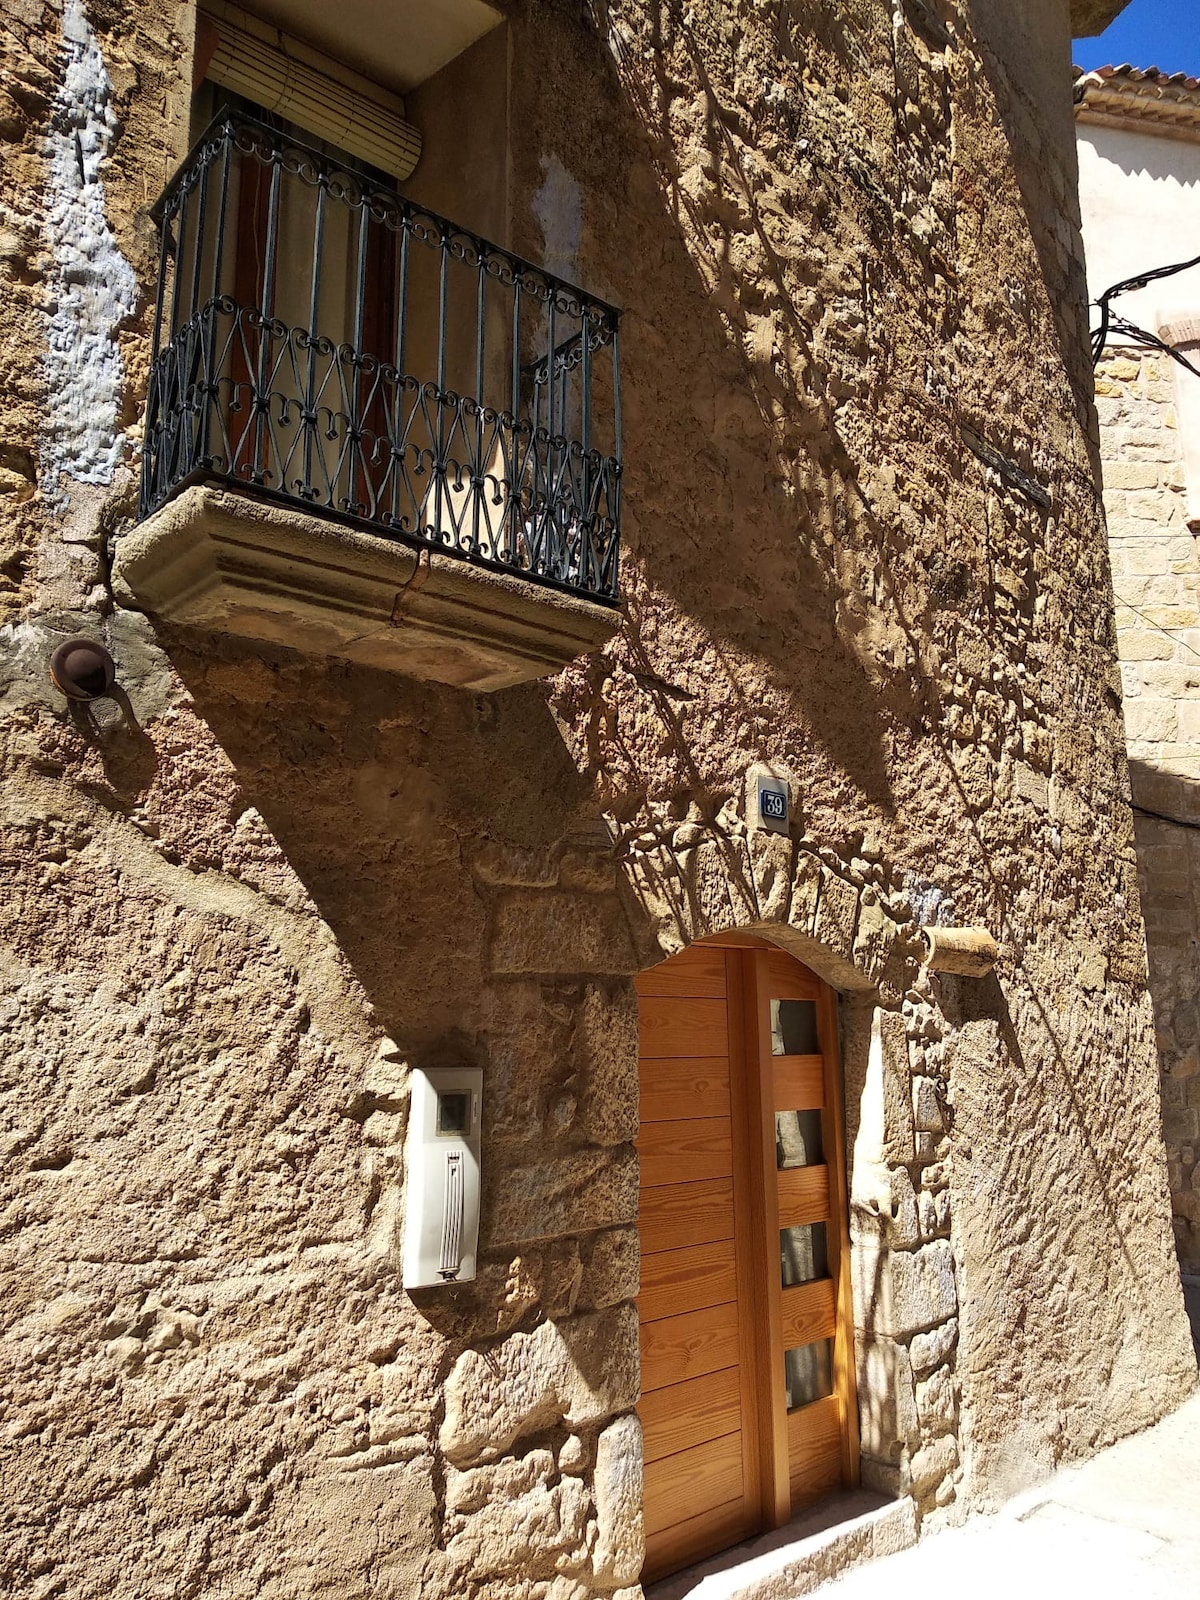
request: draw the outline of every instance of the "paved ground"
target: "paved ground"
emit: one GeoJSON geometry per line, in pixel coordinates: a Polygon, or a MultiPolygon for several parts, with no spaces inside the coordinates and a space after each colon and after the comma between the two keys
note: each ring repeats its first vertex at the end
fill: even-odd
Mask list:
{"type": "Polygon", "coordinates": [[[1000,1514],[930,1538],[910,1550],[860,1568],[817,1591],[832,1600],[918,1600],[940,1595],[950,1600],[1077,1600],[1200,1600],[1200,1397],[1199,1393],[1157,1427],[1114,1446],[1081,1467],[1061,1473],[1034,1494],[1021,1497],[1000,1514]]]}

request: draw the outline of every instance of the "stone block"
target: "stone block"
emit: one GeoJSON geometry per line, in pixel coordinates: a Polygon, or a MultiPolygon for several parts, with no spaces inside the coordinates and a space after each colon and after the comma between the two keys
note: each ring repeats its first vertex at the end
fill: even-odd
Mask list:
{"type": "Polygon", "coordinates": [[[823,869],[819,860],[815,855],[802,850],[798,852],[792,886],[789,921],[801,933],[811,936],[814,930],[823,869]]]}
{"type": "Polygon", "coordinates": [[[913,1370],[905,1347],[888,1337],[860,1337],[855,1340],[861,1448],[864,1454],[883,1462],[898,1462],[904,1449],[915,1447],[919,1439],[919,1419],[916,1407],[913,1370]]]}
{"type": "Polygon", "coordinates": [[[903,1167],[890,1170],[889,1177],[891,1204],[891,1221],[887,1231],[887,1241],[893,1249],[906,1249],[914,1247],[920,1243],[921,1235],[917,1201],[910,1176],[903,1167]]]}
{"type": "Polygon", "coordinates": [[[630,1584],[637,1580],[644,1558],[643,1483],[641,1426],[636,1414],[619,1418],[600,1433],[597,1443],[593,1491],[596,1511],[597,1534],[592,1560],[594,1579],[599,1586],[630,1584]]]}
{"type": "Polygon", "coordinates": [[[887,965],[896,936],[896,925],[880,904],[860,904],[853,948],[853,962],[870,978],[877,981],[887,965]]]}
{"type": "Polygon", "coordinates": [[[934,1436],[953,1431],[957,1423],[957,1403],[953,1376],[948,1366],[938,1367],[926,1380],[917,1383],[915,1391],[917,1413],[923,1433],[927,1436],[934,1436]]]}
{"type": "Polygon", "coordinates": [[[885,1160],[898,1165],[913,1161],[914,1147],[913,1105],[906,1025],[901,1013],[881,1009],[878,1013],[879,1035],[881,1050],[884,1127],[882,1152],[885,1160]]]}
{"type": "Polygon", "coordinates": [[[447,1544],[447,1556],[452,1565],[482,1577],[542,1573],[553,1575],[561,1552],[582,1551],[590,1499],[586,1485],[578,1478],[568,1477],[551,1487],[541,1483],[525,1495],[494,1500],[480,1508],[447,1544]]]}
{"type": "Polygon", "coordinates": [[[581,846],[565,849],[559,863],[559,881],[565,887],[588,893],[603,893],[615,891],[617,883],[616,865],[610,848],[586,848],[581,846]]]}
{"type": "Polygon", "coordinates": [[[590,1144],[612,1146],[634,1141],[638,1132],[638,1021],[636,992],[631,984],[605,987],[588,985],[576,1019],[574,1044],[575,1090],[579,1104],[574,1133],[590,1144]]]}
{"type": "Polygon", "coordinates": [[[631,1146],[626,1145],[610,1150],[586,1149],[524,1165],[513,1165],[490,1181],[485,1170],[481,1235],[486,1248],[525,1244],[545,1239],[577,1235],[636,1221],[638,1193],[637,1155],[631,1146]]]}
{"type": "Polygon", "coordinates": [[[640,1246],[638,1233],[634,1227],[609,1230],[597,1236],[586,1260],[578,1304],[582,1310],[600,1309],[636,1298],[639,1286],[640,1246]]]}
{"type": "Polygon", "coordinates": [[[863,1244],[852,1252],[856,1326],[868,1334],[902,1338],[944,1322],[958,1313],[958,1303],[951,1246],[947,1240],[935,1240],[913,1253],[882,1249],[863,1244]]]}
{"type": "Polygon", "coordinates": [[[759,920],[766,922],[787,922],[791,898],[795,849],[791,839],[780,834],[757,830],[750,833],[747,840],[759,920]]]}
{"type": "Polygon", "coordinates": [[[466,1350],[456,1361],[445,1385],[446,1411],[438,1439],[447,1462],[460,1467],[496,1461],[518,1440],[565,1424],[576,1431],[632,1409],[637,1402],[639,1377],[637,1310],[630,1305],[596,1315],[544,1323],[530,1333],[518,1332],[485,1351],[466,1350]]]}
{"type": "Polygon", "coordinates": [[[1141,492],[1132,494],[1128,497],[1127,506],[1132,517],[1142,520],[1167,522],[1172,515],[1173,507],[1170,501],[1163,493],[1141,492]]]}
{"type": "Polygon", "coordinates": [[[479,1510],[490,1501],[511,1500],[527,1494],[537,1485],[547,1482],[554,1471],[555,1459],[550,1450],[532,1450],[520,1458],[508,1457],[492,1464],[461,1471],[453,1467],[446,1468],[446,1510],[469,1515],[479,1510]]]}
{"type": "Polygon", "coordinates": [[[944,1126],[937,1083],[929,1077],[916,1076],[912,1082],[914,1124],[918,1131],[940,1134],[944,1131],[944,1126]]]}
{"type": "Polygon", "coordinates": [[[815,919],[813,925],[813,937],[829,950],[847,960],[852,960],[858,910],[859,892],[855,886],[822,867],[815,919]]]}
{"type": "Polygon", "coordinates": [[[529,849],[489,840],[481,844],[470,857],[470,871],[480,882],[493,886],[541,888],[553,886],[558,881],[559,867],[553,853],[547,849],[529,849]]]}
{"type": "Polygon", "coordinates": [[[1171,661],[1175,654],[1175,647],[1169,638],[1160,633],[1140,627],[1132,626],[1119,631],[1119,647],[1121,658],[1132,662],[1151,661],[1171,661]]]}
{"type": "Polygon", "coordinates": [[[1173,701],[1151,698],[1144,696],[1125,705],[1124,710],[1126,732],[1128,739],[1158,743],[1176,739],[1178,721],[1178,709],[1173,701]]]}
{"type": "Polygon", "coordinates": [[[932,1494],[944,1478],[957,1467],[959,1458],[956,1439],[948,1435],[937,1439],[917,1452],[910,1460],[907,1475],[911,1493],[919,1499],[925,1498],[932,1494]]]}
{"type": "Polygon", "coordinates": [[[757,919],[757,909],[744,840],[723,834],[702,844],[693,854],[692,879],[698,918],[697,931],[720,931],[729,927],[739,927],[757,919]]]}
{"type": "Polygon", "coordinates": [[[493,973],[571,976],[591,974],[631,974],[640,969],[624,912],[616,896],[599,896],[552,888],[542,891],[517,889],[503,895],[493,909],[489,931],[490,966],[493,973]]]}
{"type": "Polygon", "coordinates": [[[958,1322],[956,1317],[939,1327],[914,1336],[909,1347],[910,1360],[915,1374],[924,1374],[947,1361],[957,1346],[958,1336],[958,1322]]]}
{"type": "Polygon", "coordinates": [[[1152,464],[1121,460],[1105,463],[1103,475],[1105,489],[1142,490],[1157,488],[1159,479],[1156,467],[1152,464]]]}

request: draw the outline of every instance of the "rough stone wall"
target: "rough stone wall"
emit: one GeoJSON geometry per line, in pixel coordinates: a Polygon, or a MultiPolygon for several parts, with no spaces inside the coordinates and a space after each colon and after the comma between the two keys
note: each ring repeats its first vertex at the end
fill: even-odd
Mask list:
{"type": "Polygon", "coordinates": [[[4,19],[4,605],[0,1018],[5,1122],[0,1583],[18,1593],[405,1596],[478,1600],[633,1600],[641,1555],[636,1316],[636,970],[701,934],[734,926],[763,928],[843,988],[853,1185],[864,1406],[874,1408],[870,1470],[942,1515],[985,1503],[1163,1412],[1195,1378],[1172,1260],[1086,359],[1069,110],[1023,87],[1024,62],[1068,57],[1066,7],[798,0],[785,6],[513,3],[509,10],[512,244],[528,253],[572,250],[578,280],[624,305],[626,626],[617,643],[546,684],[481,699],[168,627],[113,604],[105,584],[110,541],[128,527],[155,260],[148,206],[186,142],[190,20],[184,5],[16,1],[4,19]],[[467,1061],[485,1068],[484,1221],[477,1283],[409,1298],[397,1284],[408,1066],[467,1061]],[[87,133],[75,199],[98,225],[86,261],[130,264],[137,302],[80,295],[75,330],[121,356],[111,484],[90,481],[51,425],[58,152],[87,133]],[[48,648],[81,628],[111,644],[127,701],[72,718],[45,678],[48,648]],[[919,974],[912,934],[925,921],[989,925],[1003,944],[996,981],[975,986],[919,974]],[[745,775],[762,760],[791,777],[796,824],[789,840],[750,827],[745,775]],[[1006,459],[1044,486],[1050,507],[1025,494],[1006,459]]]}
{"type": "Polygon", "coordinates": [[[1147,931],[1150,979],[1162,1080],[1163,1117],[1176,1238],[1183,1271],[1200,1273],[1200,1043],[1200,639],[1200,552],[1186,520],[1186,485],[1176,423],[1174,386],[1164,358],[1115,348],[1108,352],[1097,374],[1097,406],[1100,419],[1108,519],[1142,901],[1147,931]]]}

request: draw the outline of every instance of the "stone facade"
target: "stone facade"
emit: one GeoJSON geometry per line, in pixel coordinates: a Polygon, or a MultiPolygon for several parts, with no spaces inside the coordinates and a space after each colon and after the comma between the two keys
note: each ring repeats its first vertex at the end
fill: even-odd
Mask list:
{"type": "MultiPolygon", "coordinates": [[[[1190,499],[1200,486],[1187,458],[1189,444],[1200,447],[1200,417],[1191,413],[1197,380],[1160,354],[1141,351],[1114,337],[1098,369],[1096,387],[1138,859],[1162,1082],[1163,1113],[1176,1239],[1184,1273],[1200,1273],[1200,835],[1200,555],[1190,499]]],[[[1081,79],[1077,88],[1084,233],[1092,295],[1147,267],[1167,265],[1179,257],[1178,239],[1200,220],[1200,83],[1148,73],[1105,72],[1081,79]]],[[[1154,333],[1180,326],[1200,303],[1200,275],[1191,271],[1120,300],[1115,308],[1154,333]]]]}
{"type": "Polygon", "coordinates": [[[694,5],[512,0],[486,82],[503,87],[508,151],[476,148],[449,78],[411,96],[409,116],[456,130],[467,223],[491,206],[512,245],[624,306],[625,542],[622,633],[548,682],[480,696],[156,622],[112,594],[111,549],[130,529],[157,255],[150,203],[187,145],[194,12],[169,0],[10,0],[0,40],[0,336],[3,340],[0,1011],[5,1122],[2,1586],[20,1594],[416,1596],[426,1600],[635,1600],[641,1557],[637,1318],[637,971],[709,932],[757,930],[809,963],[842,992],[865,1473],[942,1520],[985,1505],[1165,1412],[1196,1378],[1174,1266],[1097,471],[1069,97],[1069,8],[1027,0],[694,5]],[[409,1068],[482,1065],[485,1103],[482,1267],[475,1283],[405,1295],[396,1269],[409,1068]],[[72,716],[46,677],[49,648],[75,631],[103,637],[118,662],[120,698],[72,716]],[[921,967],[922,924],[983,925],[1001,942],[994,978],[946,979],[921,967]],[[745,780],[760,762],[791,783],[791,837],[754,828],[745,780]]]}
{"type": "Polygon", "coordinates": [[[1105,449],[1105,499],[1109,523],[1139,868],[1162,1077],[1163,1113],[1177,1242],[1184,1271],[1200,1272],[1200,1006],[1200,797],[1200,561],[1196,538],[1184,521],[1184,484],[1175,425],[1174,388],[1163,358],[1114,348],[1101,365],[1096,383],[1105,449]]]}

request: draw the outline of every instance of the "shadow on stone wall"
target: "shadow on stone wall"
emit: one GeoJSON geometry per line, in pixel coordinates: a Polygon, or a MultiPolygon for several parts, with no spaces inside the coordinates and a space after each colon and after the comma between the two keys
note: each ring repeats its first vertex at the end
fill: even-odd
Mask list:
{"type": "MultiPolygon", "coordinates": [[[[854,818],[904,819],[892,843],[911,870],[954,887],[960,916],[977,915],[1005,938],[1022,872],[1003,878],[981,817],[993,800],[983,707],[990,650],[1024,647],[1032,633],[1045,519],[1019,497],[992,496],[982,523],[985,473],[963,444],[936,370],[962,310],[946,225],[931,197],[950,94],[944,67],[914,47],[903,61],[926,118],[915,134],[902,133],[871,72],[896,70],[890,19],[850,18],[828,6],[801,47],[781,35],[780,92],[749,129],[709,77],[714,44],[663,11],[639,60],[554,13],[539,15],[538,49],[514,51],[516,107],[531,119],[518,166],[556,149],[611,228],[584,227],[580,275],[612,284],[625,307],[627,636],[616,652],[574,668],[551,694],[537,686],[483,699],[230,643],[164,635],[198,712],[230,757],[244,804],[260,814],[335,937],[380,1026],[423,1063],[488,1057],[483,1039],[518,991],[538,991],[529,1017],[498,1028],[540,1034],[539,1093],[513,1097],[499,1117],[515,1147],[579,1152],[594,1140],[577,1118],[575,1071],[549,1065],[574,1035],[572,1013],[589,984],[622,986],[650,946],[621,912],[603,814],[619,825],[618,860],[640,833],[661,837],[655,805],[715,826],[750,759],[780,755],[804,776],[801,826],[850,854],[854,818]],[[548,122],[544,81],[521,77],[550,58],[570,88],[571,126],[548,122]],[[914,229],[898,201],[922,173],[931,232],[914,229]],[[803,94],[802,58],[840,74],[837,93],[803,94]],[[769,159],[793,150],[804,199],[791,193],[789,165],[749,162],[755,141],[769,159]],[[614,219],[607,201],[614,170],[624,175],[625,201],[614,219]],[[976,661],[955,693],[946,663],[976,661]],[[677,76],[670,89],[651,62],[670,57],[677,76]],[[668,113],[693,119],[687,136],[668,113]]],[[[1027,969],[1029,1010],[1082,1138],[1088,1121],[1058,1019],[1027,969]]],[[[959,396],[978,409],[991,396],[992,364],[959,372],[959,396]]],[[[207,836],[176,847],[200,862],[221,860],[229,814],[207,836]]],[[[1027,781],[1043,835],[1045,778],[1035,760],[1027,781]]],[[[1110,1175],[1093,1151],[1093,1180],[1103,1196],[1110,1175]]],[[[1104,1201],[1133,1280],[1139,1272],[1104,1201]]],[[[1032,288],[1046,315],[1047,283],[1032,288]]]]}
{"type": "Polygon", "coordinates": [[[1146,927],[1149,970],[1161,1074],[1162,1112],[1176,1241],[1184,1273],[1200,1273],[1200,1125],[1200,781],[1130,761],[1130,768],[1142,909],[1146,927]]]}

